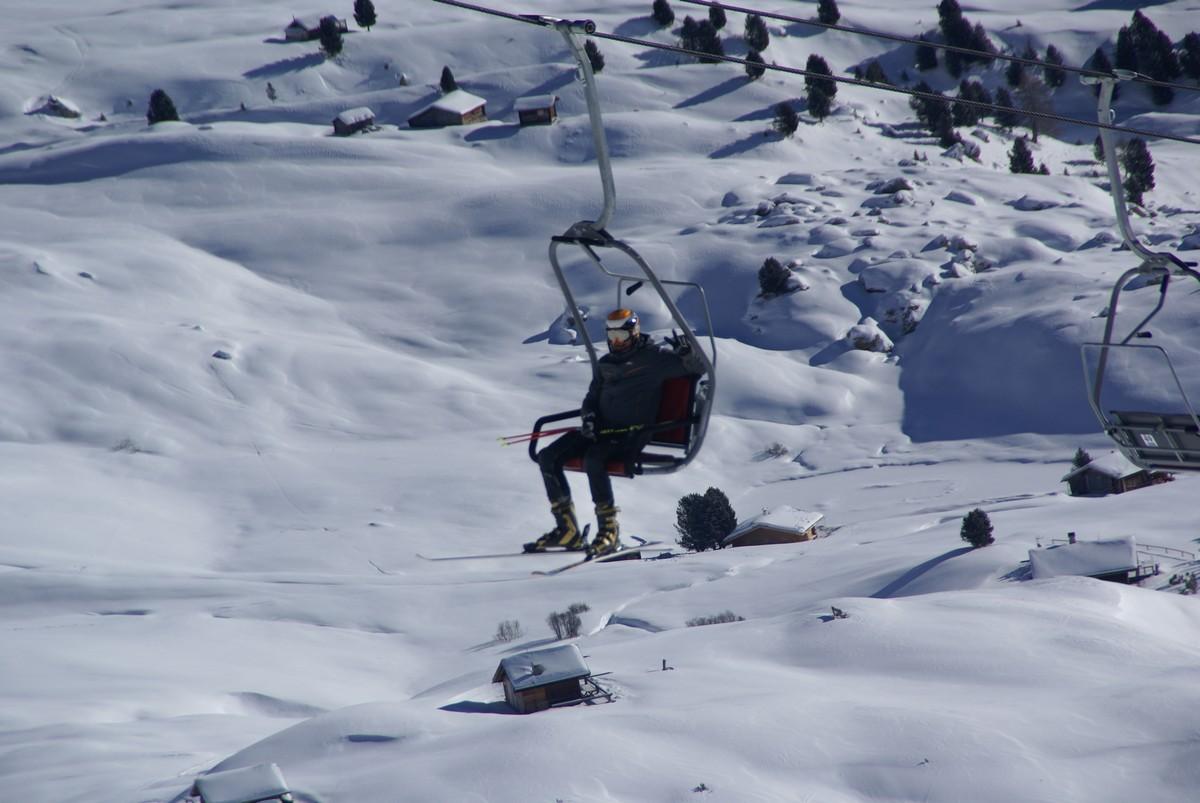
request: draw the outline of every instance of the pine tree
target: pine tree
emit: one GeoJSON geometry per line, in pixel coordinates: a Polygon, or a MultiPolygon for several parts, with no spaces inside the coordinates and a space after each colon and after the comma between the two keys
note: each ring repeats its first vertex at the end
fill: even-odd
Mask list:
{"type": "Polygon", "coordinates": [[[709,6],[708,16],[711,23],[716,30],[721,30],[727,25],[727,18],[726,13],[723,8],[718,5],[709,6]]]}
{"type": "Polygon", "coordinates": [[[819,85],[814,85],[808,89],[806,97],[807,111],[815,118],[819,121],[822,121],[831,113],[833,105],[832,100],[819,85]]]}
{"type": "Polygon", "coordinates": [[[773,129],[784,137],[791,137],[799,127],[799,117],[789,102],[783,101],[776,105],[774,110],[775,114],[773,122],[773,129]]]}
{"type": "Polygon", "coordinates": [[[818,5],[818,20],[822,23],[828,25],[833,25],[837,24],[841,16],[837,5],[836,0],[819,0],[818,5]]]}
{"type": "Polygon", "coordinates": [[[688,494],[679,500],[676,513],[676,530],[680,537],[677,542],[686,549],[697,551],[722,548],[724,539],[736,528],[736,515],[726,495],[717,487],[711,487],[703,494],[688,494]]]}
{"type": "MultiPolygon", "coordinates": [[[[703,19],[696,26],[696,49],[713,56],[724,56],[724,49],[718,31],[708,19],[703,19]]],[[[697,59],[702,63],[719,63],[720,59],[701,56],[697,59]]]]}
{"type": "Polygon", "coordinates": [[[365,28],[369,31],[372,26],[376,24],[377,20],[376,11],[372,0],[355,0],[354,5],[354,17],[357,24],[361,27],[365,28]]]}
{"type": "Polygon", "coordinates": [[[786,267],[777,259],[773,257],[768,257],[758,271],[758,278],[761,295],[767,297],[785,293],[789,290],[792,274],[791,270],[786,267]]]}
{"type": "Polygon", "coordinates": [[[810,54],[806,63],[806,71],[811,74],[805,76],[806,88],[810,90],[817,88],[830,99],[837,95],[837,84],[832,78],[832,73],[824,58],[816,54],[810,54]],[[827,78],[821,78],[815,76],[830,76],[827,78]]]}
{"type": "Polygon", "coordinates": [[[691,15],[685,17],[682,23],[680,31],[680,46],[685,49],[690,50],[698,50],[698,23],[691,15]]]}
{"type": "Polygon", "coordinates": [[[1031,113],[1022,115],[1024,124],[1030,129],[1032,140],[1037,143],[1040,132],[1053,133],[1056,128],[1056,122],[1040,115],[1052,114],[1054,110],[1049,88],[1037,77],[1030,72],[1025,77],[1021,85],[1017,90],[1017,106],[1023,111],[1031,113]]]}
{"type": "Polygon", "coordinates": [[[592,71],[597,74],[601,72],[605,65],[605,60],[598,47],[592,39],[586,40],[584,49],[590,63],[592,71]]]}
{"type": "MultiPolygon", "coordinates": [[[[1088,69],[1101,73],[1111,74],[1113,69],[1113,65],[1101,47],[1097,47],[1092,56],[1088,64],[1088,69]]],[[[1111,98],[1115,102],[1119,96],[1120,84],[1114,84],[1113,90],[1111,98]]],[[[1100,85],[1093,86],[1093,95],[1098,96],[1100,92],[1100,85]]]]}
{"type": "Polygon", "coordinates": [[[1073,457],[1072,464],[1075,468],[1080,468],[1089,464],[1092,460],[1090,454],[1081,447],[1079,447],[1073,457]]]}
{"type": "Polygon", "coordinates": [[[150,125],[166,121],[176,121],[180,119],[173,101],[163,89],[156,89],[151,93],[146,117],[150,125]]]}
{"type": "Polygon", "coordinates": [[[748,77],[752,80],[756,80],[765,74],[764,61],[759,53],[754,50],[750,50],[746,57],[745,71],[748,77]]]}
{"type": "Polygon", "coordinates": [[[1093,152],[1095,160],[1099,162],[1105,162],[1105,151],[1102,136],[1097,135],[1093,144],[1093,152]]]}
{"type": "Polygon", "coordinates": [[[1012,149],[1009,153],[1010,165],[1010,172],[1018,174],[1032,174],[1036,172],[1033,156],[1025,136],[1018,136],[1014,142],[1012,149]]]}
{"type": "Polygon", "coordinates": [[[977,508],[967,513],[963,520],[960,532],[961,538],[975,548],[980,548],[994,543],[993,527],[987,514],[981,509],[977,508]]]}
{"type": "Polygon", "coordinates": [[[1194,80],[1200,80],[1200,33],[1192,32],[1183,37],[1180,58],[1181,71],[1188,77],[1194,80]]]}
{"type": "Polygon", "coordinates": [[[278,95],[276,89],[271,82],[268,82],[266,86],[266,94],[269,100],[273,102],[277,99],[278,95]]]}
{"type": "Polygon", "coordinates": [[[1005,69],[1005,80],[1008,86],[1015,88],[1019,86],[1024,77],[1025,71],[1025,65],[1017,61],[1009,61],[1005,69]]]}
{"type": "Polygon", "coordinates": [[[320,19],[319,39],[322,52],[329,58],[336,58],[343,51],[343,38],[337,18],[331,15],[320,19]]]}
{"type": "Polygon", "coordinates": [[[1124,26],[1119,30],[1114,51],[1113,65],[1119,69],[1137,70],[1137,53],[1135,48],[1133,36],[1128,26],[1124,26]]]}
{"type": "Polygon", "coordinates": [[[1064,84],[1066,77],[1066,72],[1061,69],[1056,69],[1064,64],[1063,56],[1055,46],[1052,44],[1047,46],[1044,60],[1046,63],[1055,66],[1044,68],[1044,79],[1047,85],[1052,88],[1057,88],[1064,84]]]}
{"type": "Polygon", "coordinates": [[[440,88],[443,94],[448,94],[459,89],[454,76],[448,64],[443,69],[440,79],[440,88]]]}
{"type": "Polygon", "coordinates": [[[1125,174],[1123,186],[1131,203],[1140,205],[1143,203],[1143,194],[1155,188],[1154,171],[1154,163],[1147,145],[1144,139],[1135,137],[1128,142],[1124,147],[1121,159],[1125,174]]]}
{"type": "Polygon", "coordinates": [[[756,14],[751,14],[746,18],[744,33],[745,40],[749,48],[762,52],[769,46],[770,37],[766,24],[762,17],[756,14]]]}
{"type": "Polygon", "coordinates": [[[1021,123],[1022,115],[1015,109],[1012,97],[1006,88],[1000,87],[996,92],[995,105],[1000,108],[994,113],[994,118],[998,127],[1011,130],[1021,123]]]}
{"type": "Polygon", "coordinates": [[[652,17],[658,23],[660,27],[665,27],[671,25],[675,19],[675,14],[666,0],[654,0],[652,7],[652,17]]]}
{"type": "Polygon", "coordinates": [[[923,43],[916,47],[916,68],[922,72],[938,68],[938,59],[936,50],[932,45],[928,44],[923,34],[917,38],[923,43]]]}
{"type": "MultiPolygon", "coordinates": [[[[978,124],[984,116],[984,111],[981,107],[960,103],[954,103],[952,110],[952,118],[954,126],[973,126],[978,124]]],[[[959,86],[958,97],[965,100],[991,104],[991,97],[979,81],[968,81],[964,79],[959,86]]]]}
{"type": "Polygon", "coordinates": [[[865,80],[875,83],[890,85],[891,82],[884,69],[878,59],[873,59],[867,66],[864,76],[865,80]]]}
{"type": "Polygon", "coordinates": [[[995,61],[994,56],[998,51],[997,47],[988,36],[981,23],[976,23],[972,29],[972,33],[970,47],[975,50],[988,54],[988,57],[971,57],[973,61],[978,61],[985,66],[989,66],[995,61]]]}

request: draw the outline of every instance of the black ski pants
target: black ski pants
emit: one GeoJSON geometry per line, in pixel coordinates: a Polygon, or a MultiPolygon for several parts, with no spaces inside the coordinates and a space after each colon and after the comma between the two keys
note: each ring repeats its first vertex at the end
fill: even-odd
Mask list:
{"type": "Polygon", "coordinates": [[[592,499],[595,505],[614,505],[614,498],[611,481],[606,464],[611,460],[632,461],[647,444],[650,436],[644,433],[616,438],[601,438],[593,441],[586,438],[578,431],[571,431],[556,440],[537,455],[548,497],[551,502],[570,497],[570,490],[563,467],[570,458],[582,457],[584,469],[588,477],[592,499]]]}

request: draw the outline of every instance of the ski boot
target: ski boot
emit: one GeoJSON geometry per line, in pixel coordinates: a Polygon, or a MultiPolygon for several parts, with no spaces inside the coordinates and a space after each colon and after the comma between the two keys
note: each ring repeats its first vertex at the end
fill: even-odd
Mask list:
{"type": "Polygon", "coordinates": [[[562,499],[551,503],[551,509],[556,521],[556,527],[533,542],[526,543],[523,547],[525,552],[543,552],[552,547],[560,548],[566,551],[576,551],[585,549],[587,544],[585,535],[580,533],[573,505],[570,499],[562,499]]]}
{"type": "Polygon", "coordinates": [[[601,557],[615,552],[620,548],[617,515],[619,509],[610,503],[602,503],[595,506],[598,528],[597,533],[594,539],[588,547],[588,555],[592,558],[601,557]]]}

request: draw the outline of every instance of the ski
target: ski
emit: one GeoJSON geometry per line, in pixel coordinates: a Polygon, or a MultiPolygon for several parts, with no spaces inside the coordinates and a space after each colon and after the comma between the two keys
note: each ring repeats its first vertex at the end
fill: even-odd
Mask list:
{"type": "Polygon", "coordinates": [[[537,570],[531,573],[536,576],[552,576],[587,564],[613,562],[621,560],[629,560],[640,559],[642,550],[659,546],[663,542],[651,541],[646,541],[635,546],[623,547],[612,553],[596,558],[589,557],[549,570],[537,570]]]}
{"type": "Polygon", "coordinates": [[[417,557],[429,561],[459,561],[517,557],[525,557],[541,555],[561,555],[582,554],[584,550],[563,550],[549,550],[537,552],[524,552],[526,551],[487,554],[454,555],[444,556],[428,556],[417,553],[417,557]]]}

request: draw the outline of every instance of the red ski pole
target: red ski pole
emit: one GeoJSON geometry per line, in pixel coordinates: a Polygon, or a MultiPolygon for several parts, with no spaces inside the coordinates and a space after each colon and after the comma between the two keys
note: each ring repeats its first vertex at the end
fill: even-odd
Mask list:
{"type": "Polygon", "coordinates": [[[498,438],[501,445],[512,445],[538,439],[543,437],[560,434],[571,431],[578,430],[579,426],[572,426],[511,436],[505,436],[498,438]]]}

